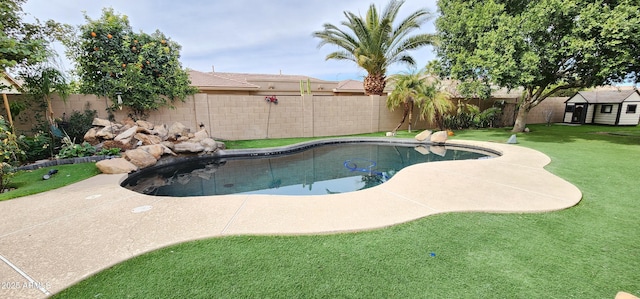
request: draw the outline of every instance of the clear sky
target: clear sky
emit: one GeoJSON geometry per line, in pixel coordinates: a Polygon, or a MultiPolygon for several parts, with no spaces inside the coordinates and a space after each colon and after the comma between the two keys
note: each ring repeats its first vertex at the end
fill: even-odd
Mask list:
{"type": "MultiPolygon", "coordinates": [[[[24,13],[44,21],[49,19],[76,26],[86,23],[83,11],[92,19],[99,19],[103,7],[110,7],[120,14],[127,15],[133,30],[151,33],[158,29],[182,46],[181,59],[183,67],[208,72],[215,66],[215,71],[224,72],[302,75],[333,81],[348,79],[362,80],[367,73],[348,61],[325,60],[326,55],[338,48],[328,45],[318,48],[319,39],[312,37],[312,32],[322,30],[324,22],[339,25],[345,18],[343,12],[348,11],[364,15],[373,2],[381,12],[388,0],[209,0],[180,1],[170,0],[114,0],[110,1],[64,0],[60,1],[44,0],[28,0],[23,6],[24,13]]],[[[420,8],[425,8],[434,14],[434,18],[417,32],[436,33],[433,23],[437,10],[435,0],[407,0],[401,8],[398,20],[420,8]]],[[[432,47],[410,52],[420,68],[435,57],[432,47]]],[[[393,65],[389,70],[390,74],[410,70],[406,65],[393,65]]],[[[62,53],[64,48],[58,45],[55,49],[62,53]]]]}

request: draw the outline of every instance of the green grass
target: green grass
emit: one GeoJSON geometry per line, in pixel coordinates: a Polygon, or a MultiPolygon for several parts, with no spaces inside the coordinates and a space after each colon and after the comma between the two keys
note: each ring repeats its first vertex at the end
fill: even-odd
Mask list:
{"type": "Polygon", "coordinates": [[[89,178],[101,172],[96,168],[95,163],[82,163],[78,164],[62,165],[42,168],[31,171],[19,171],[12,177],[8,187],[16,189],[4,193],[0,193],[0,201],[20,197],[39,193],[58,188],[89,178]],[[43,180],[43,176],[53,169],[57,169],[59,173],[53,174],[49,180],[43,180]]]}
{"type": "MultiPolygon", "coordinates": [[[[532,133],[517,135],[520,145],[540,150],[553,158],[547,169],[575,184],[583,193],[583,200],[576,206],[562,211],[533,214],[452,213],[433,216],[385,229],[356,233],[313,236],[237,236],[195,241],[164,248],[132,259],[101,272],[58,294],[58,298],[270,298],[567,298],[612,298],[621,290],[640,296],[640,201],[638,195],[640,160],[640,131],[639,127],[557,126],[531,126],[532,133]]],[[[453,138],[505,142],[511,134],[507,129],[459,131],[453,138]]]]}

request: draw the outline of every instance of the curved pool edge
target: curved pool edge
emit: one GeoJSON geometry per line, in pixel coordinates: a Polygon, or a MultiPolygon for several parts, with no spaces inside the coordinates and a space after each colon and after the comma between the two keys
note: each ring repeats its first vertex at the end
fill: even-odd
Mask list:
{"type": "MultiPolygon", "coordinates": [[[[126,175],[100,175],[66,187],[36,195],[0,202],[0,215],[8,225],[0,226],[0,254],[35,280],[48,283],[48,292],[55,293],[103,269],[135,256],[173,244],[199,239],[232,235],[280,235],[321,234],[358,231],[382,228],[441,213],[456,212],[484,212],[517,213],[545,212],[565,209],[579,203],[583,195],[575,186],[545,170],[549,157],[537,151],[515,145],[474,141],[450,140],[445,145],[480,146],[499,151],[503,155],[492,159],[453,161],[413,165],[402,170],[386,183],[376,187],[356,192],[317,196],[231,195],[208,197],[159,197],[144,195],[120,187],[119,183],[126,175]]],[[[12,269],[0,263],[0,275],[9,279],[24,280],[12,269]]],[[[28,296],[18,290],[2,290],[0,297],[28,296]]],[[[28,297],[47,297],[44,293],[33,290],[28,297]]]]}
{"type": "MultiPolygon", "coordinates": [[[[425,141],[417,141],[416,139],[408,138],[380,137],[341,137],[339,138],[327,138],[308,141],[278,147],[251,149],[227,149],[216,152],[213,156],[216,157],[228,157],[251,156],[271,156],[291,153],[304,150],[315,146],[335,144],[358,143],[398,144],[402,145],[429,146],[439,146],[452,145],[456,144],[449,141],[444,143],[436,143],[425,141]]],[[[490,152],[498,156],[499,152],[495,152],[490,149],[485,149],[490,152]]]]}
{"type": "MultiPolygon", "coordinates": [[[[120,182],[120,185],[124,187],[131,181],[135,181],[140,177],[144,177],[145,173],[154,172],[167,167],[172,167],[179,166],[180,164],[214,159],[255,158],[267,158],[284,156],[301,152],[317,147],[328,145],[347,144],[355,144],[392,145],[422,147],[424,152],[432,152],[443,157],[448,149],[475,152],[492,157],[500,156],[501,152],[488,148],[476,145],[465,143],[457,143],[447,142],[437,143],[426,141],[418,141],[412,138],[368,137],[340,137],[338,138],[326,138],[307,141],[278,147],[220,150],[207,154],[175,156],[166,156],[159,160],[155,165],[126,174],[120,182]]],[[[297,196],[295,195],[282,195],[285,196],[297,196]]]]}

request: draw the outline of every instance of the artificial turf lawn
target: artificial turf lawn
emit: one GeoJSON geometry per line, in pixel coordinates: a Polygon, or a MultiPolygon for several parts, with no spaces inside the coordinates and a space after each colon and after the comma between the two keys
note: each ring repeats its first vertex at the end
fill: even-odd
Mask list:
{"type": "Polygon", "coordinates": [[[83,163],[77,164],[62,165],[42,168],[30,171],[19,171],[13,175],[7,187],[16,189],[4,193],[0,193],[0,201],[39,193],[61,187],[87,179],[100,173],[94,163],[83,163]],[[53,175],[47,180],[43,180],[43,176],[54,169],[59,171],[53,175]]]}
{"type": "MultiPolygon", "coordinates": [[[[366,232],[313,236],[237,236],[196,241],[169,247],[137,257],[106,270],[60,293],[55,297],[152,298],[403,298],[612,298],[621,290],[640,296],[640,201],[638,195],[638,172],[640,168],[640,131],[638,127],[623,127],[587,126],[575,127],[557,126],[531,126],[532,133],[517,135],[520,145],[540,150],[553,159],[547,169],[576,185],[583,193],[583,199],[577,206],[561,211],[533,214],[452,213],[432,216],[389,228],[366,232]]],[[[507,129],[459,131],[454,138],[504,142],[511,134],[507,129]]]]}

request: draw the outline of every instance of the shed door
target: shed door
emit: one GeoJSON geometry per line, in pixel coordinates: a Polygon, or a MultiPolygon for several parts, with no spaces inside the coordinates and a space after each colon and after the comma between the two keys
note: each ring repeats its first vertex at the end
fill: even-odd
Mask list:
{"type": "Polygon", "coordinates": [[[576,104],[572,116],[571,122],[574,123],[584,123],[585,115],[586,117],[585,109],[585,105],[583,104],[576,104]]]}

